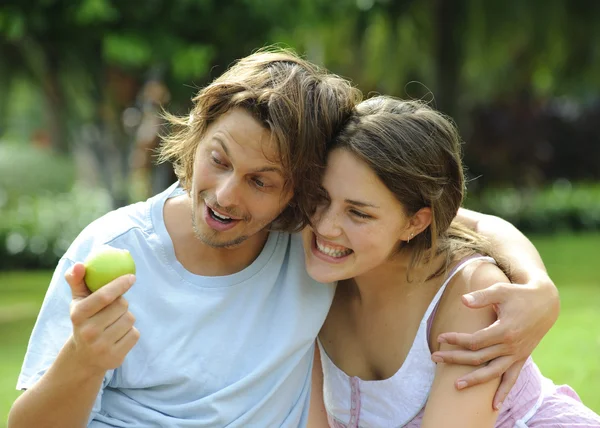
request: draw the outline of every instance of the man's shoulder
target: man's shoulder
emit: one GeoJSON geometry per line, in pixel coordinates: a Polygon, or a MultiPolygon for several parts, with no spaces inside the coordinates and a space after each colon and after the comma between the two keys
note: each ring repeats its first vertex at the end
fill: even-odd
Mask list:
{"type": "Polygon", "coordinates": [[[140,237],[152,235],[154,227],[152,213],[154,205],[165,198],[165,194],[168,190],[156,195],[144,201],[137,202],[111,211],[96,219],[83,229],[73,242],[67,251],[65,257],[74,261],[79,261],[89,253],[92,249],[101,245],[110,245],[117,240],[123,241],[127,241],[128,235],[132,235],[138,242],[140,237]]]}
{"type": "Polygon", "coordinates": [[[332,299],[335,289],[335,284],[331,283],[325,284],[318,282],[309,275],[306,269],[305,260],[305,255],[302,234],[300,233],[289,234],[289,255],[287,261],[288,265],[288,269],[301,282],[304,292],[310,292],[311,290],[318,294],[327,293],[332,299]]]}

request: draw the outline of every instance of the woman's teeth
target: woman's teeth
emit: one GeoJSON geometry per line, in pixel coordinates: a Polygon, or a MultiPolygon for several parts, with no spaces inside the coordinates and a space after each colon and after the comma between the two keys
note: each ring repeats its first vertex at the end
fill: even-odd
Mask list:
{"type": "Polygon", "coordinates": [[[316,245],[319,251],[329,256],[339,258],[349,255],[353,252],[351,249],[343,248],[345,249],[336,248],[328,246],[320,242],[318,238],[316,240],[316,245]]]}

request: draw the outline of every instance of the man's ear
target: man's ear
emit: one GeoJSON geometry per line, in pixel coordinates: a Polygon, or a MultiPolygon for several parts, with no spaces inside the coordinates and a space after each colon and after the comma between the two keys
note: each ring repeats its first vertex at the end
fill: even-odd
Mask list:
{"type": "Polygon", "coordinates": [[[413,233],[413,236],[416,236],[426,229],[430,225],[432,221],[432,211],[430,207],[422,208],[416,213],[411,217],[409,227],[409,234],[413,233]]]}

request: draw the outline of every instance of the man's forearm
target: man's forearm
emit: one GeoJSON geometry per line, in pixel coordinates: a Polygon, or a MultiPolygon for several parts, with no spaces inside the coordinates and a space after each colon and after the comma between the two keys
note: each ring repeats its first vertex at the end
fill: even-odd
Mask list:
{"type": "Polygon", "coordinates": [[[73,343],[69,340],[58,356],[54,363],[38,382],[20,396],[13,405],[10,411],[8,421],[8,428],[43,428],[47,427],[76,428],[86,427],[96,398],[102,384],[104,373],[97,371],[91,371],[73,358],[73,343]]]}
{"type": "Polygon", "coordinates": [[[465,209],[460,209],[457,217],[457,221],[486,237],[492,244],[495,250],[509,264],[511,281],[524,284],[537,280],[541,280],[551,282],[541,257],[535,247],[528,238],[510,223],[498,217],[488,215],[465,209]]]}

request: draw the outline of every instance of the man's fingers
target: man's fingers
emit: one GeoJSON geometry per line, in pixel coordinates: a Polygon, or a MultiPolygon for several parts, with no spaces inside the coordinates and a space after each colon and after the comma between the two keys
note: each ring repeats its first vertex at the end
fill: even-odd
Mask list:
{"type": "Polygon", "coordinates": [[[497,283],[485,289],[479,290],[462,296],[463,304],[471,308],[480,308],[491,305],[501,303],[506,299],[508,292],[506,283],[497,283]]]}
{"type": "Polygon", "coordinates": [[[103,330],[107,329],[114,323],[124,314],[128,312],[128,307],[129,305],[126,299],[122,296],[115,299],[111,304],[101,310],[95,315],[91,318],[94,320],[94,324],[103,330]]]}
{"type": "Polygon", "coordinates": [[[84,281],[85,271],[85,266],[81,263],[77,263],[65,273],[65,279],[71,288],[72,296],[74,300],[78,300],[86,297],[91,294],[84,281]]]}
{"type": "Polygon", "coordinates": [[[502,380],[496,392],[493,402],[493,406],[495,410],[499,410],[502,404],[506,398],[512,388],[516,382],[524,365],[527,360],[521,360],[516,362],[506,370],[502,377],[502,380]]]}
{"type": "Polygon", "coordinates": [[[139,339],[141,333],[134,327],[133,327],[127,331],[127,332],[116,344],[117,349],[124,355],[132,349],[139,339]]]}
{"type": "Polygon", "coordinates": [[[438,363],[459,364],[464,365],[479,366],[497,358],[505,355],[504,349],[503,345],[492,345],[494,346],[484,348],[477,351],[472,351],[460,349],[434,352],[431,357],[434,362],[438,363]]]}
{"type": "Polygon", "coordinates": [[[476,351],[483,348],[503,343],[504,336],[500,330],[500,325],[498,320],[491,325],[476,332],[471,334],[467,333],[463,333],[449,332],[443,333],[438,336],[438,342],[459,346],[472,351],[476,351]]]}
{"type": "Polygon", "coordinates": [[[85,320],[90,318],[112,303],[130,289],[135,280],[135,275],[124,275],[109,283],[77,304],[71,311],[71,320],[75,325],[85,320]]]}
{"type": "Polygon", "coordinates": [[[494,360],[489,364],[470,373],[462,377],[456,381],[455,385],[457,389],[462,389],[484,383],[501,376],[510,366],[514,362],[511,356],[504,356],[494,360]]]}
{"type": "Polygon", "coordinates": [[[131,312],[126,312],[119,317],[115,322],[106,329],[105,333],[110,337],[114,339],[114,343],[119,342],[133,327],[135,320],[135,318],[131,312]]]}

